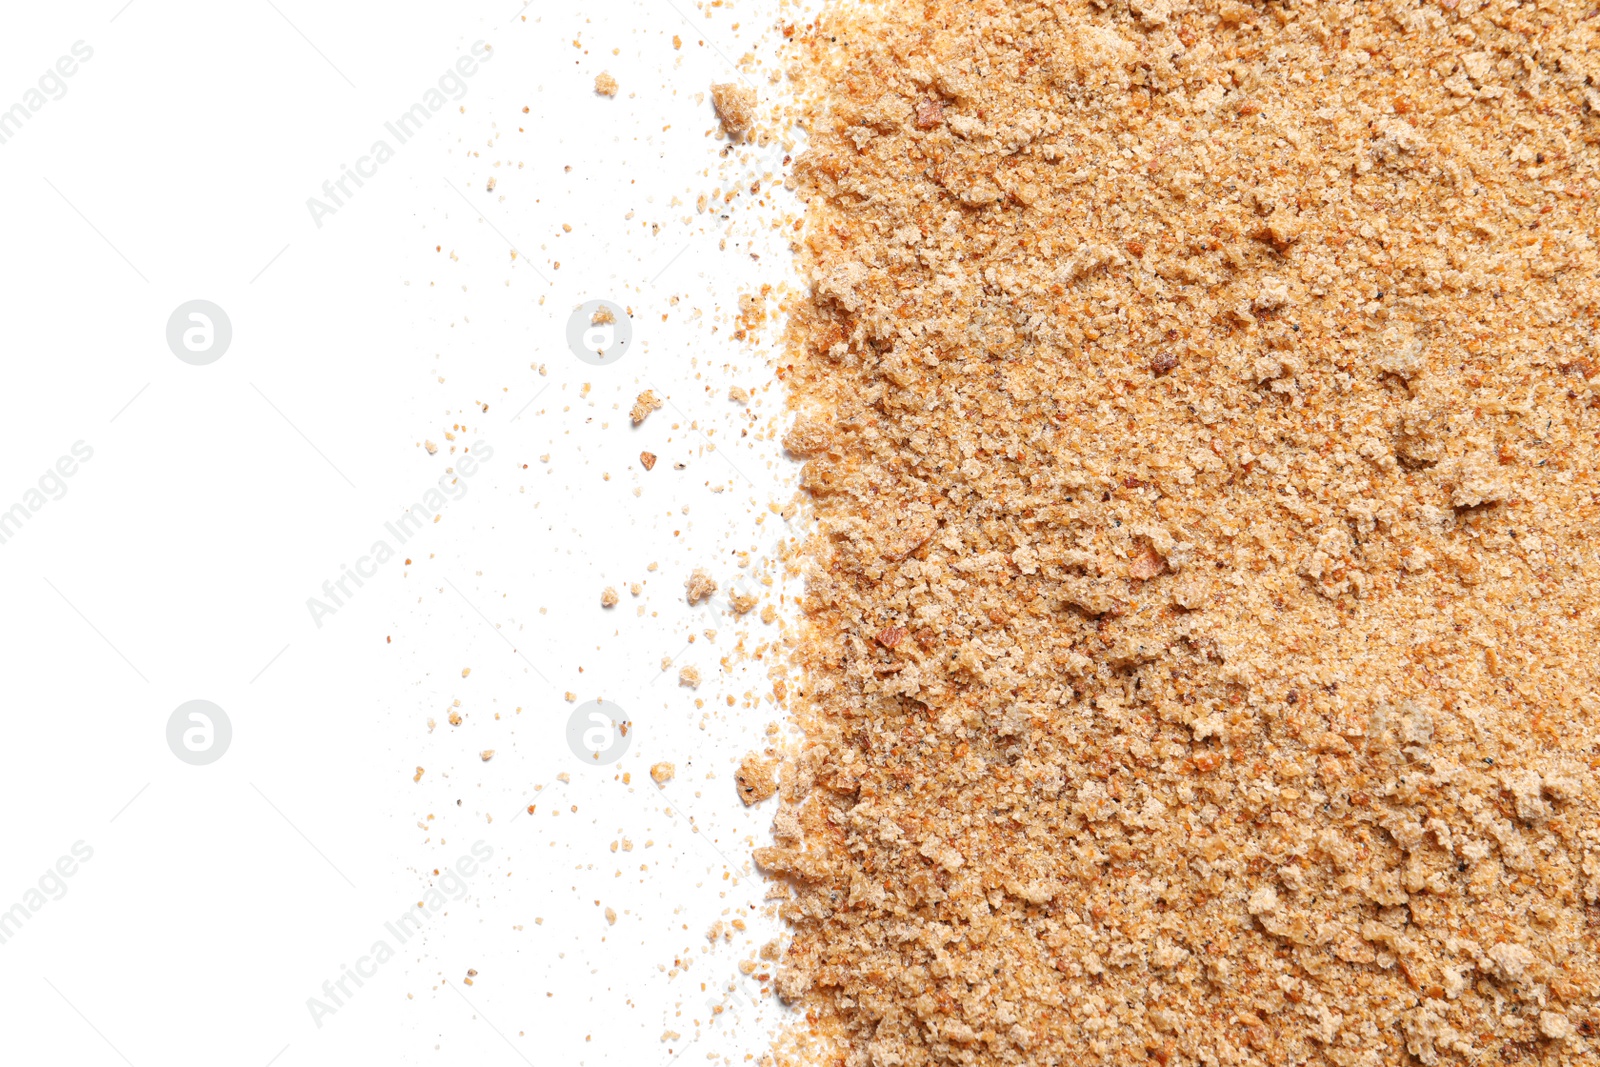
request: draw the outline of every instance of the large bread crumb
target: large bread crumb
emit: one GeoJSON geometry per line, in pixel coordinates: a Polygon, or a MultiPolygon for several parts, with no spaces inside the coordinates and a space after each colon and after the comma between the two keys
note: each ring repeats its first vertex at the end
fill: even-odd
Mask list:
{"type": "Polygon", "coordinates": [[[755,119],[756,95],[754,89],[735,83],[721,83],[711,85],[711,100],[715,111],[729,137],[736,140],[744,139],[752,127],[755,119]]]}
{"type": "Polygon", "coordinates": [[[662,402],[652,391],[647,389],[639,394],[630,412],[630,417],[633,424],[638,425],[642,423],[650,413],[662,407],[662,402]]]}
{"type": "Polygon", "coordinates": [[[718,588],[718,584],[707,572],[700,568],[695,568],[685,583],[686,597],[689,604],[695,604],[715,593],[718,588]]]}
{"type": "Polygon", "coordinates": [[[774,761],[765,759],[752,752],[746,754],[737,771],[736,782],[739,797],[746,806],[757,804],[773,796],[777,790],[774,761]]]}

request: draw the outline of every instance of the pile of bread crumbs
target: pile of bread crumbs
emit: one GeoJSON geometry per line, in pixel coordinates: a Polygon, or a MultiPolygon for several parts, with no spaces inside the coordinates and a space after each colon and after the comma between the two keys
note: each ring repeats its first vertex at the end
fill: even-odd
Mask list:
{"type": "Polygon", "coordinates": [[[892,1067],[939,1063],[1294,1064],[1581,1063],[1600,1057],[1600,683],[1596,195],[1600,190],[1600,17],[1589,0],[1320,3],[1216,0],[873,0],[787,32],[802,52],[811,142],[793,173],[807,205],[803,255],[813,294],[795,309],[786,377],[800,416],[790,437],[818,518],[792,711],[807,740],[782,769],[776,844],[757,859],[790,886],[782,909],[793,929],[777,988],[804,1013],[808,1061],[892,1067]]]}

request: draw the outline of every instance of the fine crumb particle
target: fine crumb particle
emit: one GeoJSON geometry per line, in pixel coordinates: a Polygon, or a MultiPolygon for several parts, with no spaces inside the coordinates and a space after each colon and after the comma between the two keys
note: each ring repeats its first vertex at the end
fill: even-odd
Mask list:
{"type": "Polygon", "coordinates": [[[1540,1013],[1538,1018],[1540,1031],[1545,1037],[1555,1041],[1566,1041],[1575,1035],[1576,1029],[1565,1015],[1557,1012],[1544,1011],[1540,1013]]]}
{"type": "Polygon", "coordinates": [[[429,455],[437,454],[438,446],[435,442],[428,440],[424,442],[425,449],[429,455]]]}
{"type": "Polygon", "coordinates": [[[423,776],[424,772],[424,768],[420,765],[416,767],[413,779],[414,782],[419,782],[423,776]]]}
{"type": "Polygon", "coordinates": [[[657,455],[648,451],[642,451],[639,458],[642,465],[646,471],[652,471],[657,461],[657,455]]]}
{"type": "Polygon", "coordinates": [[[729,400],[742,405],[748,404],[750,400],[750,394],[748,390],[740,386],[731,386],[728,393],[729,400]]]}
{"type": "Polygon", "coordinates": [[[600,599],[601,603],[604,608],[609,608],[614,606],[618,603],[620,598],[617,590],[613,587],[608,586],[603,589],[600,599]]]}
{"type": "Polygon", "coordinates": [[[607,906],[604,910],[604,915],[606,920],[609,925],[615,925],[617,918],[617,914],[613,908],[607,906]]]}
{"type": "Polygon", "coordinates": [[[470,667],[462,668],[461,675],[462,678],[466,678],[470,675],[471,671],[470,667]]]}
{"type": "Polygon", "coordinates": [[[487,749],[480,752],[480,758],[483,762],[487,762],[493,758],[495,754],[495,750],[491,749],[487,749]]]}
{"type": "Polygon", "coordinates": [[[630,412],[630,416],[633,424],[638,425],[644,421],[650,413],[662,407],[662,402],[652,391],[647,389],[639,394],[630,412]]]}
{"type": "MultiPolygon", "coordinates": [[[[602,325],[615,323],[615,315],[608,304],[600,304],[591,314],[591,325],[602,325]]],[[[570,226],[563,224],[565,230],[570,231],[570,226]]]]}
{"type": "Polygon", "coordinates": [[[608,72],[602,72],[595,77],[594,90],[596,94],[608,97],[614,97],[618,90],[618,84],[615,78],[608,72]]]}
{"type": "Polygon", "coordinates": [[[754,89],[735,83],[714,83],[711,87],[711,98],[714,109],[729,137],[735,140],[743,140],[755,121],[756,97],[754,89]]]}
{"type": "Polygon", "coordinates": [[[653,764],[650,769],[650,774],[653,780],[659,785],[663,785],[675,777],[675,764],[663,761],[653,764]]]}
{"type": "Polygon", "coordinates": [[[775,762],[751,752],[746,754],[737,771],[736,782],[739,796],[746,806],[752,806],[773,796],[777,790],[775,762]]]}
{"type": "Polygon", "coordinates": [[[685,583],[687,600],[690,605],[695,604],[715,593],[718,588],[717,582],[701,568],[695,568],[685,583]]]}
{"type": "Polygon", "coordinates": [[[678,680],[680,686],[691,688],[698,688],[702,680],[701,674],[697,667],[690,664],[679,669],[678,680]]]}

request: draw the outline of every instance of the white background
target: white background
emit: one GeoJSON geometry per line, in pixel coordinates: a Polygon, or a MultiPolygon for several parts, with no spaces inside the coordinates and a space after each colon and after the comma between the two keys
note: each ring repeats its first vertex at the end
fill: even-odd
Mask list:
{"type": "Polygon", "coordinates": [[[773,36],[775,4],[744,2],[705,14],[687,1],[589,4],[311,4],[301,0],[98,2],[10,7],[0,39],[0,109],[14,105],[79,40],[94,54],[0,150],[5,226],[0,511],[12,507],[80,440],[94,455],[0,549],[7,710],[0,766],[8,842],[0,854],[0,912],[19,903],[78,841],[94,852],[0,949],[0,1040],[6,1062],[86,1064],[663,1063],[760,1056],[780,1015],[735,965],[778,931],[748,857],[768,831],[773,803],[747,812],[736,800],[732,768],[779,715],[767,676],[782,627],[730,616],[725,594],[736,579],[774,605],[799,591],[772,558],[799,531],[769,509],[793,496],[771,345],[732,340],[738,294],[789,277],[788,232],[772,229],[782,199],[749,183],[782,178],[783,143],[722,153],[706,89],[741,76],[777,102],[772,59],[729,65],[773,36]],[[319,628],[305,604],[370,546],[480,439],[494,449],[458,497],[319,628]],[[359,957],[478,840],[494,852],[463,893],[318,1027],[306,1003],[359,957]],[[600,296],[632,308],[635,346],[619,366],[591,369],[566,351],[565,319],[580,301],[600,296]],[[630,752],[612,768],[585,767],[564,744],[569,694],[617,702],[635,721],[630,752]],[[221,305],[234,327],[231,348],[209,367],[180,363],[164,339],[169,314],[196,297],[221,305]],[[197,697],[226,709],[234,739],[216,764],[187,766],[165,744],[172,710],[197,697]],[[494,55],[408,144],[383,130],[482,39],[494,55]],[[317,228],[305,202],[383,137],[396,156],[317,228]],[[724,586],[711,603],[689,607],[682,582],[699,565],[724,586]],[[648,386],[671,401],[635,429],[626,411],[648,386]],[[751,929],[713,947],[706,928],[739,915],[751,929]],[[700,193],[739,188],[732,205],[697,212],[700,193]],[[658,792],[646,769],[673,760],[678,777],[658,792]],[[601,69],[621,82],[614,100],[591,91],[601,69]],[[675,684],[684,663],[706,676],[698,691],[675,684]],[[749,409],[727,400],[731,383],[757,392],[749,409]]]}

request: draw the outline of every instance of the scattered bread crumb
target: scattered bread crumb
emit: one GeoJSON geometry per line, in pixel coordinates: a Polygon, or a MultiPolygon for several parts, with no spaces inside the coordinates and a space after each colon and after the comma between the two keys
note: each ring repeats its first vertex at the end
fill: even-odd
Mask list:
{"type": "Polygon", "coordinates": [[[754,89],[735,83],[714,83],[711,87],[711,98],[714,109],[729,137],[734,140],[743,140],[751,128],[755,119],[756,95],[754,89]]]}
{"type": "Polygon", "coordinates": [[[755,752],[746,754],[737,771],[736,780],[738,795],[746,806],[752,806],[773,796],[777,790],[775,762],[759,757],[755,752]]]}
{"type": "Polygon", "coordinates": [[[650,413],[662,407],[662,403],[652,390],[647,389],[639,394],[630,412],[630,416],[633,424],[638,425],[642,423],[650,413]]]}
{"type": "Polygon", "coordinates": [[[695,568],[685,583],[688,603],[692,605],[697,603],[717,592],[718,584],[702,568],[695,568]]]}

